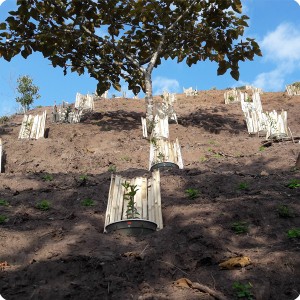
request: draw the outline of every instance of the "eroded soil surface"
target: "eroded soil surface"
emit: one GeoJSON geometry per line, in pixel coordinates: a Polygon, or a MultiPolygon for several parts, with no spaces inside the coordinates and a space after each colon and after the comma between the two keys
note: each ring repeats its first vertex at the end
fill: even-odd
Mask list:
{"type": "MultiPolygon", "coordinates": [[[[103,233],[109,186],[112,171],[126,177],[149,176],[149,141],[142,137],[141,117],[145,111],[145,100],[121,99],[95,101],[95,111],[85,116],[80,124],[59,124],[51,122],[51,107],[35,109],[32,113],[37,114],[47,109],[47,138],[36,140],[18,140],[22,116],[16,115],[0,127],[0,133],[3,143],[5,172],[0,175],[0,216],[4,217],[0,226],[0,294],[5,299],[135,299],[144,300],[172,299],[176,300],[215,299],[216,295],[205,293],[197,284],[203,285],[231,300],[237,298],[237,291],[232,285],[239,283],[244,287],[245,299],[295,300],[300,293],[300,238],[289,238],[287,232],[292,229],[300,229],[300,188],[286,187],[293,180],[300,180],[300,174],[295,165],[300,148],[299,142],[288,141],[273,143],[270,147],[261,148],[262,137],[248,135],[240,104],[225,105],[223,98],[224,91],[202,91],[195,98],[177,94],[176,108],[179,124],[170,124],[171,139],[178,137],[181,146],[184,164],[184,170],[165,170],[161,172],[161,191],[164,228],[149,235],[133,237],[118,233],[108,234],[103,233]],[[225,270],[218,265],[227,259],[246,255],[251,261],[251,265],[225,270]],[[44,211],[36,208],[36,204],[43,200],[50,202],[50,208],[44,211]],[[199,191],[199,196],[191,200],[186,193],[186,189],[195,189],[199,191]],[[95,206],[82,206],[84,199],[93,199],[95,206]],[[244,228],[246,232],[237,233],[237,227],[233,228],[233,223],[244,228]],[[177,281],[186,277],[189,281],[177,281]]],[[[285,109],[288,113],[288,125],[294,138],[300,136],[300,96],[289,97],[285,92],[275,93],[264,93],[261,97],[264,111],[285,109]]]]}

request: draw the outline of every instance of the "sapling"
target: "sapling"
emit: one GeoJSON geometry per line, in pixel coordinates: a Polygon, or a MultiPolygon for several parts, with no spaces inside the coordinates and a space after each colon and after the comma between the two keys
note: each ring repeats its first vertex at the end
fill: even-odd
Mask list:
{"type": "Polygon", "coordinates": [[[237,234],[247,233],[248,231],[248,224],[245,222],[234,222],[231,227],[232,230],[237,234]]]}
{"type": "Polygon", "coordinates": [[[124,199],[128,201],[127,205],[126,216],[127,219],[131,219],[138,218],[139,214],[140,215],[135,205],[134,198],[138,190],[137,188],[136,190],[137,185],[133,185],[128,182],[124,181],[126,182],[121,185],[125,188],[124,199]]]}
{"type": "Polygon", "coordinates": [[[86,175],[81,175],[79,178],[80,182],[80,186],[85,186],[87,182],[88,176],[86,175]]]}
{"type": "Polygon", "coordinates": [[[237,298],[241,298],[245,299],[252,300],[254,296],[251,291],[252,287],[252,284],[250,283],[245,284],[238,282],[234,282],[233,287],[234,291],[235,290],[237,298]]]}
{"type": "Polygon", "coordinates": [[[8,218],[6,216],[2,215],[0,215],[0,224],[5,223],[6,222],[8,218]]]}
{"type": "Polygon", "coordinates": [[[241,184],[240,182],[237,188],[240,190],[245,190],[249,189],[249,184],[245,182],[241,182],[241,184]]]}
{"type": "Polygon", "coordinates": [[[2,199],[0,199],[0,206],[8,206],[9,204],[10,203],[6,200],[2,199]]]}
{"type": "Polygon", "coordinates": [[[291,218],[295,217],[295,212],[294,214],[293,208],[292,210],[289,206],[285,205],[279,205],[277,209],[278,215],[283,218],[291,218]]]}
{"type": "Polygon", "coordinates": [[[287,236],[290,238],[300,238],[300,228],[293,228],[289,230],[288,229],[287,236]]]}
{"type": "Polygon", "coordinates": [[[161,152],[159,152],[159,154],[157,156],[159,162],[163,162],[165,159],[165,155],[161,152]]]}
{"type": "Polygon", "coordinates": [[[190,189],[186,189],[185,192],[189,198],[190,199],[194,199],[198,197],[199,195],[199,191],[197,189],[189,188],[190,189]]]}
{"type": "Polygon", "coordinates": [[[299,188],[300,186],[300,180],[296,179],[293,179],[287,184],[287,188],[288,187],[292,189],[299,188]]]}
{"type": "Polygon", "coordinates": [[[45,181],[52,181],[53,180],[53,176],[50,174],[46,174],[41,178],[45,181]]]}
{"type": "Polygon", "coordinates": [[[50,203],[46,200],[42,200],[36,204],[36,208],[41,210],[45,211],[50,209],[50,203]]]}
{"type": "Polygon", "coordinates": [[[95,205],[95,201],[91,200],[93,199],[87,198],[85,200],[84,198],[81,202],[81,205],[86,207],[90,207],[95,205]]]}

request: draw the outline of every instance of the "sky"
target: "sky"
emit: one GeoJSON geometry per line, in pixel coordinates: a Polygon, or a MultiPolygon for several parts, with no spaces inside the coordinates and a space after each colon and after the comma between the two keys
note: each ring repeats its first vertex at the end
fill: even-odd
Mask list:
{"type": "MultiPolygon", "coordinates": [[[[263,53],[263,57],[256,56],[254,60],[240,63],[240,77],[239,81],[234,80],[228,72],[221,76],[217,75],[217,64],[209,61],[201,62],[189,68],[184,62],[180,63],[171,60],[165,61],[153,72],[153,95],[160,95],[164,90],[174,93],[183,93],[183,88],[191,87],[198,90],[209,90],[213,88],[222,89],[244,85],[250,85],[261,88],[266,92],[277,91],[284,91],[286,85],[300,80],[300,0],[242,0],[243,6],[243,13],[250,17],[248,21],[249,26],[245,32],[245,36],[256,39],[263,53]]],[[[17,77],[27,75],[33,79],[33,83],[39,87],[39,93],[41,97],[34,102],[33,106],[53,106],[55,102],[59,104],[65,101],[71,103],[75,102],[76,93],[86,94],[95,92],[97,82],[87,74],[79,76],[75,73],[68,73],[65,77],[61,68],[53,68],[49,61],[38,52],[25,59],[19,54],[9,62],[0,57],[0,116],[14,114],[20,110],[19,104],[15,102],[16,97],[17,77]]],[[[16,0],[0,0],[0,22],[4,21],[8,15],[7,12],[16,9],[16,0]]],[[[128,98],[133,96],[123,81],[122,89],[128,98]]],[[[123,94],[112,89],[109,92],[109,97],[122,95],[123,94]]],[[[145,97],[140,92],[139,97],[145,97]]]]}

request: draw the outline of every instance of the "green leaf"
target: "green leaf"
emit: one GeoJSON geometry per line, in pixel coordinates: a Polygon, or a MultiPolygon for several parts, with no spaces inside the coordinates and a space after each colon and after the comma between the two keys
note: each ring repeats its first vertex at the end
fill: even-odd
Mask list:
{"type": "Polygon", "coordinates": [[[239,71],[237,70],[232,70],[230,73],[233,78],[238,81],[239,79],[239,71]]]}

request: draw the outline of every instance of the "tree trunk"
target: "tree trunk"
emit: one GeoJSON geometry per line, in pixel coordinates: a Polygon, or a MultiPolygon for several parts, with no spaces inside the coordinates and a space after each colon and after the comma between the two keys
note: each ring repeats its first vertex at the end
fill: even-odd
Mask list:
{"type": "Polygon", "coordinates": [[[151,74],[148,72],[146,72],[145,75],[145,79],[146,93],[145,97],[146,105],[146,117],[147,123],[150,122],[152,122],[154,118],[153,113],[153,102],[152,87],[152,83],[151,74]]]}

